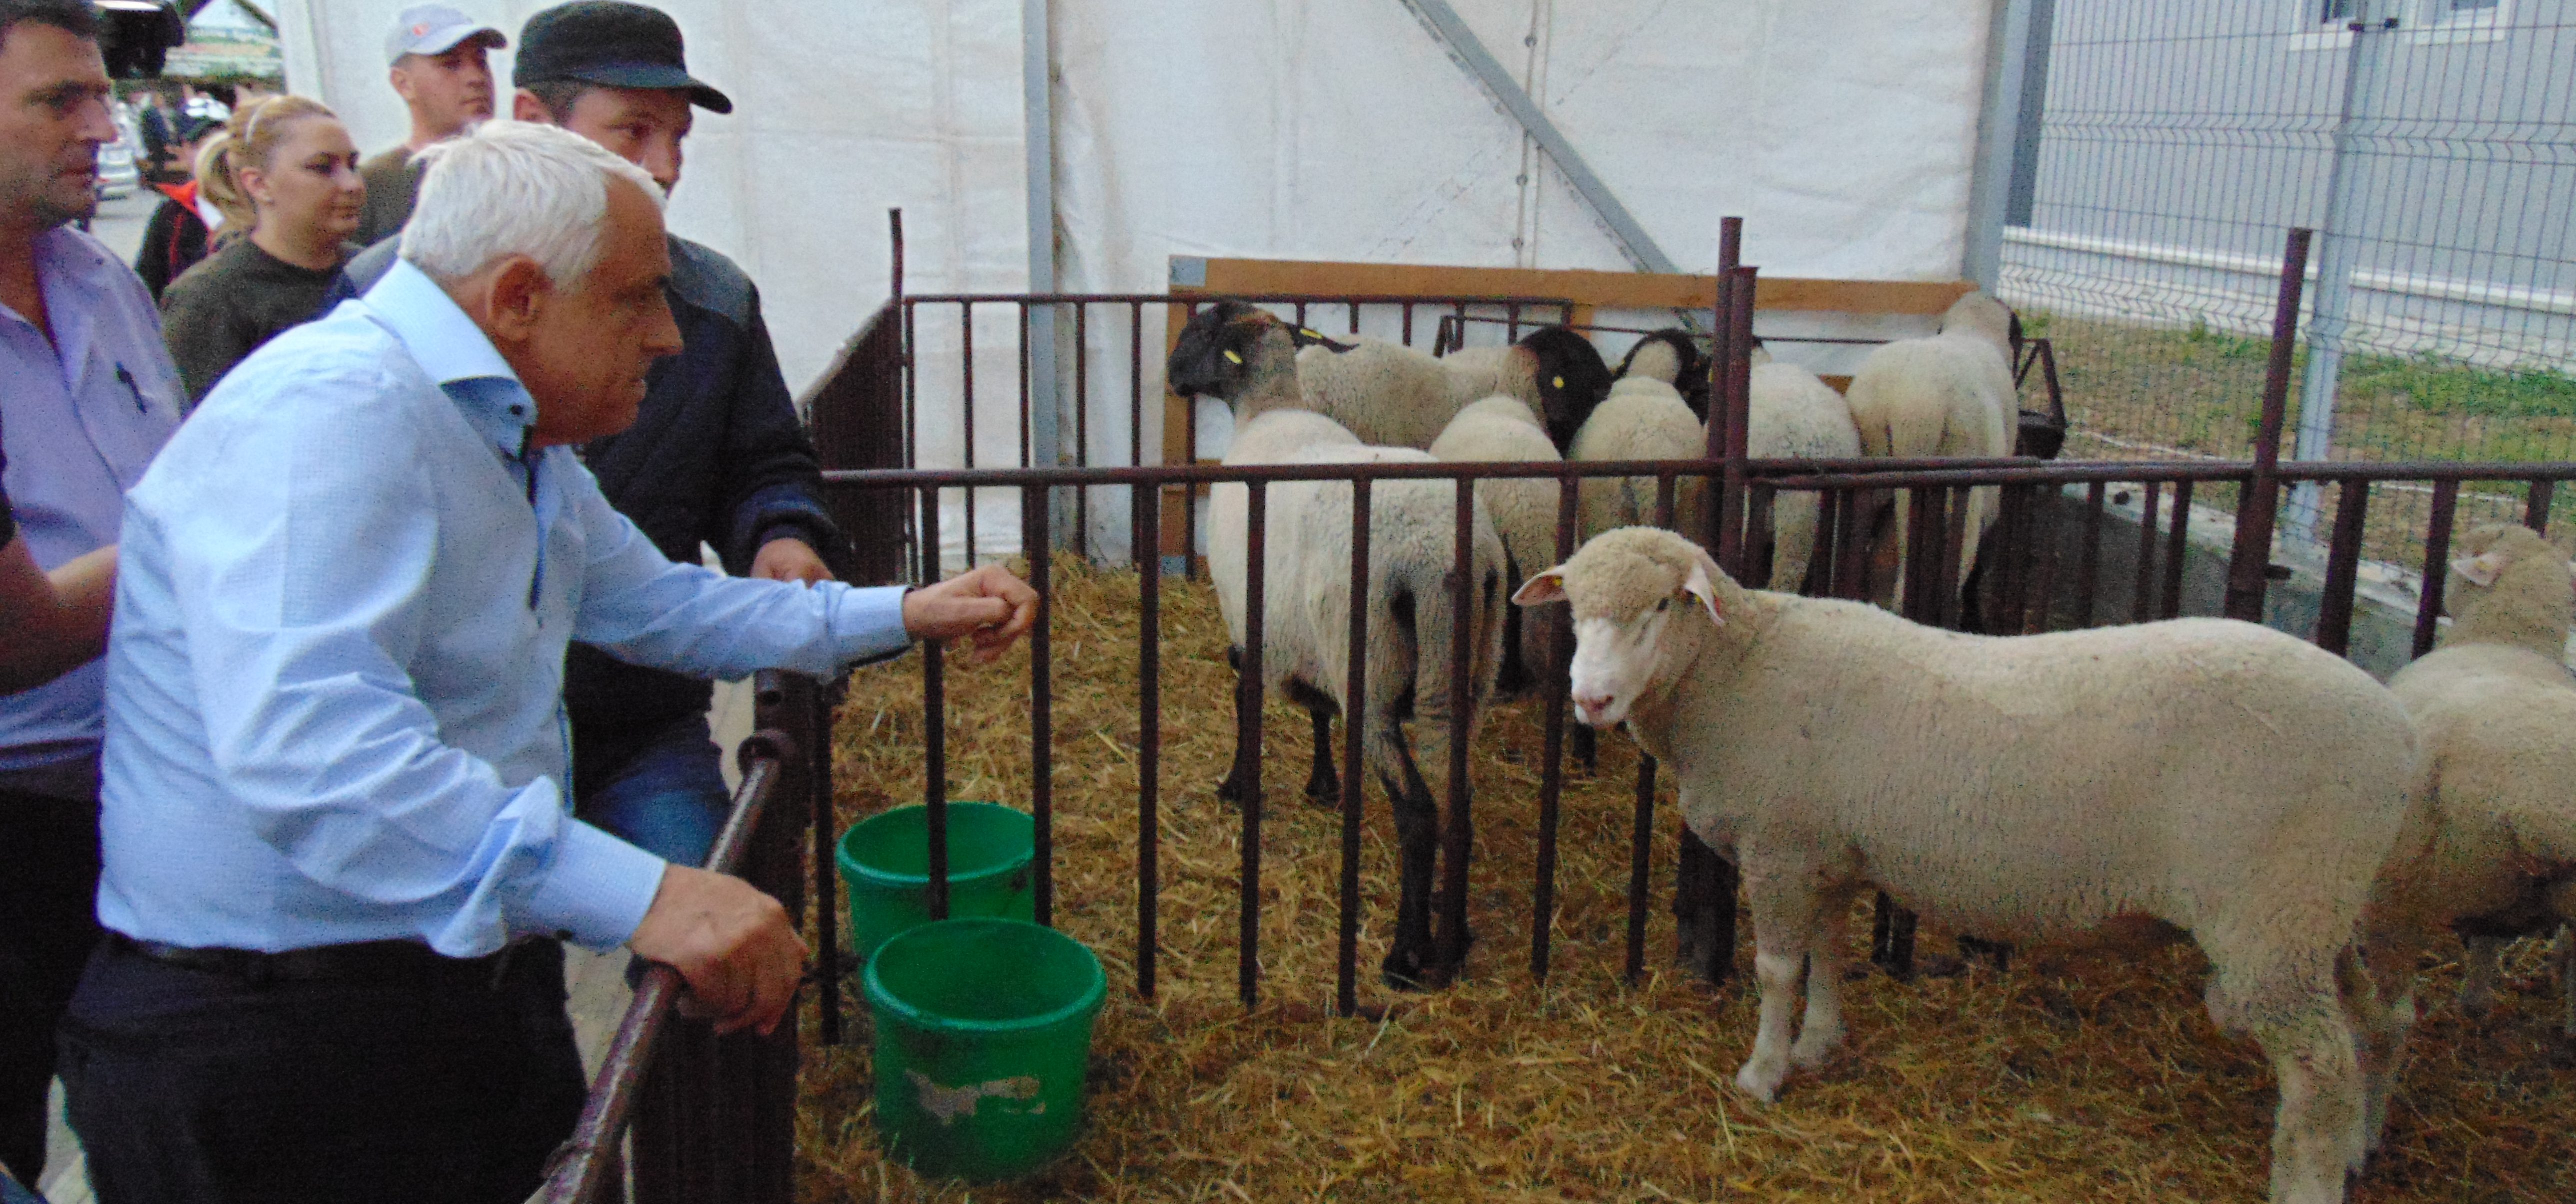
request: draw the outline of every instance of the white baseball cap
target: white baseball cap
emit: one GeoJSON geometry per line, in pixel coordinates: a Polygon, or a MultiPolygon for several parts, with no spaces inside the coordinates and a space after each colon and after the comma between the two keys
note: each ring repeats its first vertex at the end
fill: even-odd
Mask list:
{"type": "Polygon", "coordinates": [[[397,64],[405,57],[413,55],[436,56],[470,40],[479,40],[489,48],[498,49],[509,45],[506,36],[495,27],[475,21],[453,8],[441,5],[421,5],[402,10],[387,37],[385,45],[389,65],[397,64]]]}

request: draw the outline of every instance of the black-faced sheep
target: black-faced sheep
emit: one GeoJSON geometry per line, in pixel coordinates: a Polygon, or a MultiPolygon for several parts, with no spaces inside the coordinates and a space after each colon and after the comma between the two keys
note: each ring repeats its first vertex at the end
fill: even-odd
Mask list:
{"type": "MultiPolygon", "coordinates": [[[[1562,327],[1543,327],[1509,347],[1469,349],[1439,359],[1400,345],[1365,338],[1343,343],[1281,324],[1295,352],[1298,397],[1267,400],[1239,410],[1238,421],[1246,421],[1271,405],[1295,405],[1335,419],[1370,445],[1427,449],[1463,407],[1496,394],[1514,397],[1530,407],[1561,453],[1610,385],[1609,369],[1589,341],[1562,327]]],[[[1229,300],[1200,311],[1183,330],[1182,343],[1207,338],[1264,310],[1229,300]]],[[[1239,373],[1245,366],[1225,362],[1215,367],[1239,373]]]]}
{"type": "MultiPolygon", "coordinates": [[[[2014,453],[2018,404],[2012,369],[2014,314],[1981,291],[1961,298],[1944,314],[1937,336],[1891,342],[1870,353],[1844,395],[1865,456],[1893,458],[2000,458],[2014,453]]],[[[1998,488],[1971,489],[1962,564],[1973,566],[1985,529],[2000,507],[1998,488]]],[[[1907,536],[1907,494],[1898,493],[1895,530],[1901,548],[1907,536]]],[[[1902,603],[1901,574],[1895,601],[1902,603]]]]}
{"type": "MultiPolygon", "coordinates": [[[[2369,1127],[2375,1145],[2414,1016],[2413,983],[2418,956],[2445,927],[2457,926],[2468,936],[2471,982],[2492,982],[2496,954],[2505,937],[2555,928],[2576,918],[2576,680],[2562,662],[2576,608],[2576,579],[2565,557],[2528,527],[2490,525],[2465,536],[2445,592],[2454,621],[2437,650],[2400,671],[2388,683],[2414,720],[2421,744],[2419,814],[2384,870],[2368,927],[2367,960],[2385,1011],[2364,1038],[2371,1083],[2369,1127]]],[[[2576,1033],[2576,983],[2571,983],[2568,1023],[2576,1033]]]]}
{"type": "Polygon", "coordinates": [[[1622,379],[1633,377],[1658,380],[1674,386],[1695,415],[1703,421],[1707,418],[1711,384],[1709,356],[1701,350],[1697,337],[1680,328],[1669,328],[1648,334],[1632,347],[1616,373],[1622,379]]]}
{"type": "Polygon", "coordinates": [[[1740,866],[1756,935],[1761,1031],[1736,1083],[1756,1098],[1771,1100],[1791,1067],[1826,1060],[1844,1037],[1838,997],[1852,900],[1869,884],[1958,929],[2018,940],[2117,941],[2189,935],[2215,965],[2206,1004],[2222,1030],[2250,1033],[2272,1059],[2281,1093],[2273,1144],[2274,1204],[2336,1202],[2361,1154],[2362,1086],[2350,1020],[2338,995],[2370,884],[2406,819],[2414,734],[2397,700],[2360,670],[2300,640],[2250,624],[2204,619],[2012,639],[1972,637],[1919,626],[1867,605],[1743,590],[1699,548],[1668,532],[1632,529],[1606,534],[1521,589],[1520,604],[1570,600],[1577,634],[1570,689],[1583,723],[1625,723],[1676,778],[1686,823],[1740,866]],[[1802,977],[1805,1029],[1790,1041],[1802,977]]]}
{"type": "MultiPolygon", "coordinates": [[[[1468,626],[1469,735],[1471,739],[1490,701],[1501,653],[1506,553],[1481,505],[1471,520],[1470,609],[1459,614],[1451,589],[1456,537],[1456,487],[1444,480],[1389,480],[1371,486],[1367,698],[1348,699],[1352,486],[1334,482],[1281,482],[1267,485],[1261,671],[1263,686],[1307,707],[1314,721],[1315,751],[1308,795],[1329,805],[1341,796],[1331,760],[1330,718],[1336,711],[1361,726],[1363,760],[1391,801],[1401,848],[1401,892],[1394,938],[1382,972],[1390,985],[1406,988],[1444,985],[1460,967],[1442,961],[1432,930],[1432,889],[1443,829],[1446,792],[1425,782],[1425,767],[1445,786],[1449,762],[1453,636],[1458,624],[1468,626]],[[1403,726],[1418,720],[1423,752],[1418,759],[1403,726]]],[[[1247,307],[1230,322],[1188,329],[1167,368],[1174,389],[1222,398],[1235,405],[1239,423],[1225,463],[1348,464],[1431,461],[1421,450],[1368,446],[1331,419],[1296,407],[1295,341],[1276,317],[1247,307]]],[[[1216,485],[1211,494],[1208,567],[1238,656],[1249,635],[1248,490],[1242,485],[1216,485]]],[[[1241,749],[1221,795],[1242,801],[1249,783],[1248,749],[1241,749]]]]}

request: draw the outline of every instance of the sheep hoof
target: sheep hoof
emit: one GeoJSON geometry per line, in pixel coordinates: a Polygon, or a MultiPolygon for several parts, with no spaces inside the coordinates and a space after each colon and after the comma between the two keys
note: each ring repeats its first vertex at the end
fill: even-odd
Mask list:
{"type": "Polygon", "coordinates": [[[1842,1044],[1843,1035],[1838,1029],[1825,1034],[1821,1039],[1810,1041],[1804,1033],[1791,1049],[1790,1060],[1794,1066],[1812,1069],[1823,1065],[1830,1060],[1842,1044]]]}
{"type": "Polygon", "coordinates": [[[1310,780],[1305,790],[1305,796],[1310,805],[1320,810],[1339,811],[1342,801],[1342,788],[1337,780],[1310,780]]]}
{"type": "Polygon", "coordinates": [[[1738,1072],[1735,1081],[1739,1089],[1763,1104],[1769,1104],[1776,1101],[1778,1089],[1786,1074],[1786,1065],[1765,1072],[1758,1063],[1749,1061],[1738,1072]]]}

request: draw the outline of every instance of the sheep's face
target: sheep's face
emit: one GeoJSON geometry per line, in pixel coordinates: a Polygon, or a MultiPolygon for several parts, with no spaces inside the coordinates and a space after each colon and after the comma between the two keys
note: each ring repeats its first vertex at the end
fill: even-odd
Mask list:
{"type": "MultiPolygon", "coordinates": [[[[1277,367],[1264,361],[1276,357],[1293,357],[1295,341],[1278,317],[1241,302],[1224,301],[1199,312],[1187,323],[1167,363],[1167,381],[1172,391],[1183,396],[1210,396],[1231,401],[1249,391],[1261,372],[1277,367]]],[[[1293,358],[1287,358],[1288,370],[1293,372],[1293,358]]]]}
{"type": "Polygon", "coordinates": [[[2492,597],[2503,593],[2546,608],[2545,617],[2563,629],[2576,613],[2576,569],[2540,535],[2521,525],[2500,524],[2480,527],[2464,535],[2455,549],[2461,554],[2451,562],[2452,575],[2445,605],[2456,619],[2468,620],[2492,597]]]}
{"type": "Polygon", "coordinates": [[[1532,577],[1513,598],[1524,607],[1565,600],[1573,606],[1576,646],[1571,666],[1571,694],[1579,721],[1598,728],[1616,727],[1643,700],[1661,695],[1695,657],[1702,635],[1725,622],[1720,573],[1702,550],[1669,533],[1647,528],[1627,528],[1597,536],[1564,565],[1532,577]]]}

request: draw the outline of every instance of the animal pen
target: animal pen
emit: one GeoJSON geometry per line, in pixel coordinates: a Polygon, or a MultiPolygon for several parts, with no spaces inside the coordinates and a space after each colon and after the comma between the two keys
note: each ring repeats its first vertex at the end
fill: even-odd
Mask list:
{"type": "MultiPolygon", "coordinates": [[[[809,401],[833,501],[873,583],[938,577],[945,526],[985,497],[1017,500],[1026,574],[1046,599],[1025,656],[959,690],[939,647],[921,648],[918,675],[874,670],[834,685],[766,677],[735,819],[717,853],[807,917],[817,963],[797,1021],[767,1039],[667,1024],[677,976],[657,968],[639,994],[547,1199],[732,1200],[966,1198],[966,1186],[920,1181],[884,1158],[866,1131],[866,1057],[853,1045],[830,848],[843,826],[906,797],[928,804],[933,911],[945,906],[945,805],[996,794],[1034,816],[1036,919],[1084,938],[1112,969],[1112,999],[1091,1069],[1092,1129],[1064,1164],[1026,1184],[971,1189],[974,1197],[1164,1199],[2251,1198],[2261,1191],[2269,1076],[2205,1021],[2189,948],[2064,968],[2044,950],[1949,977],[1914,976],[1914,920],[1880,899],[1873,949],[1888,975],[1855,994],[1854,1049],[1768,1110],[1736,1097],[1723,1074],[1751,1034],[1749,999],[1665,968],[1655,938],[1691,926],[1719,978],[1736,965],[1732,887],[1713,854],[1683,862],[1652,759],[1611,738],[1591,774],[1568,764],[1565,612],[1550,607],[1555,661],[1535,702],[1497,705],[1484,749],[1450,739],[1438,937],[1467,970],[1443,991],[1394,993],[1361,976],[1361,953],[1382,945],[1391,854],[1366,823],[1358,725],[1344,723],[1339,807],[1265,810],[1259,751],[1314,752],[1260,697],[1264,489],[1291,480],[1350,482],[1354,600],[1365,596],[1372,486],[1397,479],[1454,482],[1462,528],[1476,480],[1559,480],[1558,555],[1574,550],[1576,482],[1651,476],[1668,526],[1679,480],[1702,477],[1716,490],[1702,537],[1739,579],[1762,555],[1770,509],[1784,491],[1823,495],[1813,595],[1863,597],[1868,517],[1893,490],[1910,493],[1911,547],[1908,617],[2005,635],[2180,616],[2199,498],[2220,487],[2239,493],[2222,613],[2276,624],[2274,530],[2287,491],[2311,485],[2332,498],[2322,607],[2303,635],[2340,654],[2351,641],[2374,488],[2422,488],[2429,510],[2411,645],[2432,647],[2461,489],[2496,482],[2522,490],[2520,518],[2544,530],[2576,463],[2330,463],[2281,457],[2311,234],[2287,238],[2249,459],[1757,462],[1744,453],[1750,355],[1768,279],[1731,265],[1706,289],[1716,374],[1706,459],[1633,463],[1227,466],[1145,456],[1148,311],[1186,312],[1221,295],[903,295],[871,318],[809,401]],[[1073,330],[1072,421],[1090,421],[1093,333],[1125,336],[1131,444],[1125,464],[1076,463],[920,468],[908,456],[949,382],[923,378],[922,313],[990,307],[1073,330]],[[1250,499],[1249,640],[1237,672],[1189,552],[1199,487],[1243,483],[1250,499]],[[2000,486],[2005,502],[1981,566],[1961,566],[1968,489],[2000,486]],[[1122,565],[1090,555],[1091,508],[1123,493],[1133,538],[1122,565]],[[1207,798],[1230,736],[1251,750],[1255,787],[1238,812],[1207,798]],[[2120,492],[2139,497],[2134,535],[2112,523],[2120,492]],[[1669,882],[1688,913],[1671,927],[1658,900],[1669,882]]],[[[2576,1194],[2576,1057],[2507,1057],[2501,1038],[2549,1041],[2535,1025],[2472,1025],[2444,1013],[2422,1027],[2391,1138],[2360,1199],[2543,1199],[2576,1194]]],[[[1582,318],[1576,298],[1304,292],[1238,299],[1454,343],[1467,324],[1582,318]]],[[[1365,698],[1367,612],[1353,605],[1349,693],[1365,698]]],[[[1031,354],[1021,339],[1018,423],[1030,429],[1031,354]]],[[[966,556],[996,555],[966,523],[966,556]]]]}

